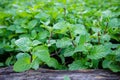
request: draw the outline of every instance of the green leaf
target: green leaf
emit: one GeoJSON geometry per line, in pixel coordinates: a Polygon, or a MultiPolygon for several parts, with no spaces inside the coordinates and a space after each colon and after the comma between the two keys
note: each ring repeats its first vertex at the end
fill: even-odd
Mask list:
{"type": "Polygon", "coordinates": [[[72,47],[67,47],[64,51],[63,53],[64,57],[69,57],[73,55],[74,53],[74,48],[72,47]]]}
{"type": "Polygon", "coordinates": [[[108,67],[114,72],[120,72],[120,66],[117,62],[115,63],[110,63],[112,64],[108,67]]]}
{"type": "Polygon", "coordinates": [[[2,44],[0,44],[1,45],[0,48],[0,55],[3,54],[4,54],[4,49],[2,48],[2,44]]]}
{"type": "Polygon", "coordinates": [[[89,34],[84,34],[86,35],[80,35],[79,44],[80,45],[82,45],[87,42],[90,41],[89,34]]]}
{"type": "Polygon", "coordinates": [[[41,12],[36,15],[35,14],[35,18],[39,19],[43,22],[48,20],[49,16],[48,14],[47,14],[42,11],[43,12],[41,12]]]}
{"type": "MultiPolygon", "coordinates": [[[[56,40],[50,40],[50,43],[47,45],[50,46],[54,44],[56,44],[56,40]]],[[[48,44],[48,41],[47,42],[48,44]]]]}
{"type": "Polygon", "coordinates": [[[60,54],[62,55],[59,55],[60,58],[63,65],[65,63],[65,59],[64,55],[60,54]]]}
{"type": "Polygon", "coordinates": [[[22,72],[30,69],[31,67],[30,59],[30,55],[27,53],[19,53],[19,55],[17,56],[19,56],[17,61],[16,62],[13,67],[13,70],[17,72],[22,72]]]}
{"type": "Polygon", "coordinates": [[[98,59],[106,57],[111,51],[110,48],[107,47],[102,45],[97,45],[99,46],[94,46],[92,50],[91,50],[89,55],[87,57],[91,59],[98,59]]]}
{"type": "Polygon", "coordinates": [[[102,12],[102,16],[106,18],[106,17],[110,17],[111,15],[111,11],[110,10],[106,10],[102,12]]]}
{"type": "Polygon", "coordinates": [[[102,35],[101,36],[101,42],[109,42],[110,40],[110,35],[106,34],[102,35]]]}
{"type": "Polygon", "coordinates": [[[81,52],[86,51],[86,49],[84,45],[79,45],[75,48],[74,52],[81,52]]]}
{"type": "Polygon", "coordinates": [[[30,55],[27,53],[18,53],[16,56],[17,60],[22,59],[24,59],[24,57],[28,57],[30,55]]]}
{"type": "Polygon", "coordinates": [[[103,68],[109,68],[110,64],[111,66],[112,61],[106,59],[106,61],[105,59],[102,63],[103,68]]]}
{"type": "Polygon", "coordinates": [[[26,33],[27,31],[27,30],[18,25],[14,25],[16,26],[16,28],[15,32],[18,33],[26,33]]]}
{"type": "Polygon", "coordinates": [[[33,46],[37,46],[38,45],[43,43],[37,40],[35,40],[32,42],[33,46]]]}
{"type": "Polygon", "coordinates": [[[68,30],[68,25],[69,27],[68,23],[67,23],[64,21],[60,22],[59,22],[55,24],[54,24],[53,28],[55,33],[61,34],[65,34],[68,30]]]}
{"type": "Polygon", "coordinates": [[[28,23],[28,28],[31,29],[35,27],[37,23],[37,20],[33,20],[28,23]]]}
{"type": "Polygon", "coordinates": [[[10,25],[7,29],[7,30],[14,31],[17,33],[26,33],[27,31],[27,30],[18,25],[10,25]]]}
{"type": "Polygon", "coordinates": [[[77,25],[73,25],[75,26],[74,29],[74,33],[75,35],[80,34],[81,35],[85,35],[87,32],[84,25],[80,24],[75,24],[77,25]]]}
{"type": "Polygon", "coordinates": [[[97,33],[100,32],[101,32],[101,28],[96,27],[92,27],[92,30],[97,33]]]}
{"type": "Polygon", "coordinates": [[[55,69],[67,69],[65,70],[71,69],[75,70],[79,69],[90,68],[98,68],[102,66],[103,70],[105,68],[112,70],[116,72],[120,72],[119,70],[120,62],[120,12],[119,5],[120,7],[120,0],[102,0],[102,4],[100,0],[30,0],[0,0],[0,65],[5,66],[5,65],[9,66],[15,63],[15,65],[17,64],[17,68],[19,67],[18,65],[20,65],[20,67],[24,66],[24,69],[20,68],[18,70],[22,69],[23,70],[27,70],[29,67],[27,62],[22,58],[26,57],[26,53],[32,56],[31,60],[30,67],[34,69],[38,69],[40,64],[40,66],[46,65],[55,69]],[[15,56],[17,53],[17,62],[16,61],[15,56]],[[20,54],[19,52],[25,52],[20,54]],[[58,53],[59,54],[54,54],[54,53],[58,53]],[[73,62],[72,64],[70,63],[73,62]]]}
{"type": "Polygon", "coordinates": [[[35,69],[36,71],[39,67],[39,65],[43,62],[37,57],[36,57],[31,64],[31,68],[35,69]]]}
{"type": "Polygon", "coordinates": [[[64,29],[62,28],[66,27],[66,22],[59,22],[55,24],[54,23],[53,29],[64,29]]]}
{"type": "Polygon", "coordinates": [[[85,43],[84,45],[86,50],[90,51],[92,49],[93,45],[90,43],[85,43]]]}
{"type": "Polygon", "coordinates": [[[71,40],[69,38],[65,37],[60,40],[57,40],[56,44],[57,48],[64,48],[68,46],[72,45],[71,40]]]}
{"type": "Polygon", "coordinates": [[[16,26],[15,25],[11,25],[6,29],[13,31],[17,30],[16,29],[16,26]]]}
{"type": "Polygon", "coordinates": [[[0,62],[0,67],[3,66],[4,66],[4,64],[0,62]]]}
{"type": "Polygon", "coordinates": [[[68,77],[70,76],[65,75],[64,78],[64,80],[72,80],[68,77]]]}
{"type": "Polygon", "coordinates": [[[54,69],[59,69],[60,67],[60,66],[58,62],[55,58],[50,58],[50,59],[47,63],[48,66],[51,67],[56,68],[54,69]]]}
{"type": "Polygon", "coordinates": [[[92,59],[92,65],[89,66],[91,67],[91,66],[95,69],[98,69],[99,65],[99,61],[101,61],[97,59],[96,61],[96,59],[92,59]]]}
{"type": "Polygon", "coordinates": [[[38,39],[41,39],[39,40],[47,38],[49,36],[49,32],[45,30],[43,30],[39,32],[38,35],[38,39]]]}
{"type": "Polygon", "coordinates": [[[37,33],[36,30],[32,30],[31,33],[31,39],[35,39],[37,37],[37,33]]]}
{"type": "Polygon", "coordinates": [[[87,67],[85,65],[84,60],[75,60],[73,63],[68,65],[69,66],[69,70],[76,70],[83,69],[87,69],[87,67]]]}
{"type": "Polygon", "coordinates": [[[49,62],[50,58],[50,53],[49,55],[48,48],[46,46],[40,45],[42,46],[38,46],[34,48],[33,49],[32,54],[36,56],[41,60],[44,62],[47,62],[45,63],[49,62]]]}
{"type": "Polygon", "coordinates": [[[32,47],[31,48],[32,44],[31,40],[27,37],[23,37],[15,41],[15,43],[21,51],[29,51],[32,47]]]}
{"type": "Polygon", "coordinates": [[[110,20],[108,24],[109,26],[114,28],[115,27],[120,27],[120,22],[119,24],[120,20],[118,18],[114,18],[110,20]]]}
{"type": "Polygon", "coordinates": [[[13,58],[13,56],[10,57],[9,56],[5,62],[6,65],[9,66],[10,66],[13,58]]]}

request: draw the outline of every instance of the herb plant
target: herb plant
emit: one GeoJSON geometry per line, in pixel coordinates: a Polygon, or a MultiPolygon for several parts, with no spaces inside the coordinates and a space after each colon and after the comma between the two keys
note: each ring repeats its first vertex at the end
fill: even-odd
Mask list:
{"type": "Polygon", "coordinates": [[[40,67],[47,67],[47,68],[63,70],[63,69],[68,70],[91,69],[99,69],[99,68],[112,70],[114,72],[120,72],[120,16],[120,0],[93,0],[20,0],[22,1],[16,0],[0,0],[0,66],[7,66],[14,65],[13,68],[16,72],[22,72],[31,69],[37,69],[40,67]]]}

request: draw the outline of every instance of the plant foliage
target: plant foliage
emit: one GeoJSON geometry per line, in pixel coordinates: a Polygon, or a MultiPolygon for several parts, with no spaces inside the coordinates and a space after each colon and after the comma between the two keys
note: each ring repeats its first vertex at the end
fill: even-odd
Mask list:
{"type": "Polygon", "coordinates": [[[16,0],[0,0],[0,66],[7,66],[14,65],[13,69],[18,72],[22,72],[26,70],[33,69],[37,69],[40,67],[46,66],[53,69],[63,69],[76,70],[83,69],[100,68],[109,69],[115,72],[120,72],[120,16],[120,0],[64,0],[20,0],[22,1],[16,0]]]}

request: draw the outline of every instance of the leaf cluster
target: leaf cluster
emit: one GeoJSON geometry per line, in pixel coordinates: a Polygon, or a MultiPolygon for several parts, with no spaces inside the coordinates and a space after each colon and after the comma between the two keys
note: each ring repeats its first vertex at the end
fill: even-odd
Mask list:
{"type": "Polygon", "coordinates": [[[96,69],[100,68],[109,69],[115,72],[120,72],[120,16],[120,10],[119,6],[120,0],[96,0],[98,1],[92,0],[30,0],[32,1],[26,0],[0,0],[0,37],[0,59],[0,66],[6,66],[14,65],[14,70],[18,72],[25,71],[31,69],[37,69],[40,67],[45,67],[55,69],[75,70],[84,69],[96,69]]]}

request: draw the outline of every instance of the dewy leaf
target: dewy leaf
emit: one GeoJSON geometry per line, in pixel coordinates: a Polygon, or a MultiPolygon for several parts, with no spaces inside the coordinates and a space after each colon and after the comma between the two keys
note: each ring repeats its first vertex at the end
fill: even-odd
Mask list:
{"type": "Polygon", "coordinates": [[[37,23],[37,20],[33,20],[28,23],[28,28],[31,29],[35,27],[37,23]]]}
{"type": "Polygon", "coordinates": [[[31,48],[32,44],[32,43],[30,39],[26,37],[22,37],[24,38],[21,38],[15,41],[15,43],[19,48],[21,51],[29,51],[32,47],[31,48]]]}
{"type": "Polygon", "coordinates": [[[94,46],[90,53],[87,57],[91,59],[99,59],[105,57],[111,52],[110,48],[107,47],[102,45],[97,45],[99,46],[94,46]]]}
{"type": "Polygon", "coordinates": [[[64,48],[71,45],[72,44],[70,39],[66,37],[62,38],[61,40],[57,40],[56,44],[57,48],[64,48]]]}
{"type": "Polygon", "coordinates": [[[42,45],[43,46],[38,46],[33,49],[32,54],[36,56],[41,60],[42,60],[42,61],[47,63],[50,59],[50,55],[48,51],[48,48],[47,47],[42,45]]]}
{"type": "Polygon", "coordinates": [[[22,72],[26,70],[29,70],[31,67],[30,59],[30,55],[27,53],[20,53],[19,52],[20,56],[17,61],[14,65],[13,70],[17,72],[22,72]],[[21,54],[22,54],[22,55],[21,56],[21,54]]]}
{"type": "Polygon", "coordinates": [[[69,66],[69,70],[76,70],[83,69],[87,69],[87,66],[86,68],[85,64],[83,60],[76,60],[71,64],[69,66]]]}

